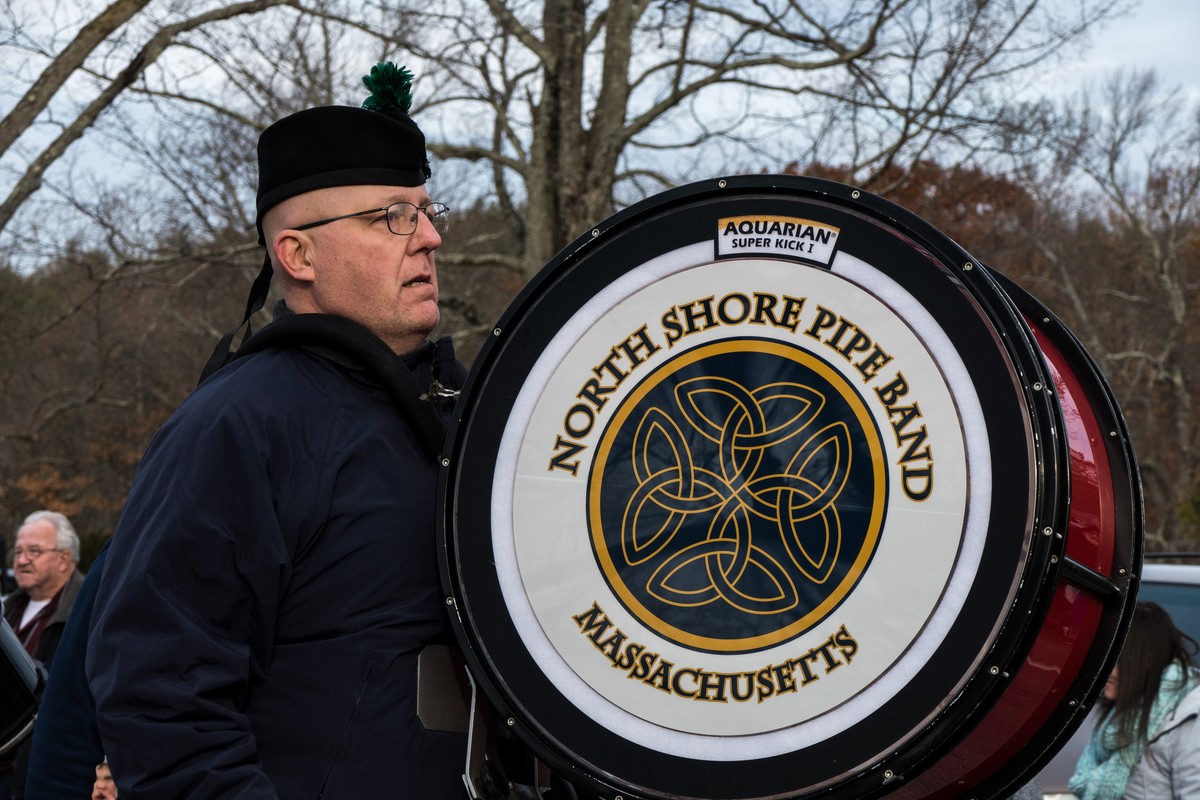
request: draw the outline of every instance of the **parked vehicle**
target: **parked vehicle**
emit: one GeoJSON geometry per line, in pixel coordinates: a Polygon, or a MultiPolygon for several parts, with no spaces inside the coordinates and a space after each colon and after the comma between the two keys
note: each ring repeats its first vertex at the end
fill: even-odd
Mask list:
{"type": "MultiPolygon", "coordinates": [[[[1200,644],[1200,554],[1186,554],[1146,553],[1137,600],[1154,602],[1163,607],[1170,615],[1177,628],[1200,644]],[[1190,561],[1190,563],[1158,563],[1160,560],[1190,561]]],[[[1058,753],[1039,774],[1038,781],[1047,800],[1072,800],[1075,796],[1068,791],[1067,783],[1095,725],[1094,710],[1058,753]]]]}

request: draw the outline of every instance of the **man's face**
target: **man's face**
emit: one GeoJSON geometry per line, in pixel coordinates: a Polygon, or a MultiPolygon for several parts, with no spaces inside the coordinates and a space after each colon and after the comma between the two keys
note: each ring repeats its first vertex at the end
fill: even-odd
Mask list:
{"type": "Polygon", "coordinates": [[[95,766],[96,776],[91,796],[91,800],[115,800],[117,797],[117,791],[110,772],[107,762],[95,766]]]}
{"type": "MultiPolygon", "coordinates": [[[[417,215],[417,230],[405,236],[391,233],[382,213],[340,220],[299,232],[310,240],[313,275],[307,294],[312,307],[292,310],[341,315],[364,325],[401,354],[417,348],[439,323],[438,284],[433,255],[443,240],[423,213],[417,215]]],[[[302,213],[319,214],[315,219],[383,207],[402,200],[423,207],[432,201],[424,187],[354,186],[325,189],[310,193],[301,206],[302,213]]],[[[309,221],[289,212],[289,224],[296,225],[309,221]]]]}
{"type": "Polygon", "coordinates": [[[14,549],[13,569],[18,586],[26,591],[33,600],[47,600],[53,597],[69,579],[73,566],[69,552],[57,549],[54,527],[48,520],[38,520],[21,527],[18,532],[14,549]],[[35,557],[31,554],[40,550],[40,554],[35,557]]]}

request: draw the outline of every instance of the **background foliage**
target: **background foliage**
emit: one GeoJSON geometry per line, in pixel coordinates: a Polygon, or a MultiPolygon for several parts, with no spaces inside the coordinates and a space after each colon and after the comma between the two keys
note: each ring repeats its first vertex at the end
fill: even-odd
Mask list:
{"type": "Polygon", "coordinates": [[[1038,83],[1039,76],[1117,9],[1111,0],[847,0],[841,3],[764,2],[458,0],[413,6],[401,0],[257,0],[253,2],[144,0],[52,3],[0,2],[0,194],[0,432],[0,522],[7,537],[29,511],[50,506],[70,514],[85,537],[85,562],[114,527],[134,469],[153,432],[188,393],[216,338],[236,322],[261,256],[253,226],[256,137],[266,123],[311,104],[361,102],[357,78],[380,58],[407,64],[417,75],[414,114],[426,132],[434,164],[433,192],[456,209],[455,227],[439,256],[448,331],[468,363],[512,296],[562,247],[613,211],[671,186],[727,173],[790,172],[840,180],[882,194],[922,215],[980,259],[1022,284],[1068,324],[1107,374],[1129,423],[1145,480],[1149,548],[1200,549],[1200,428],[1195,424],[1200,336],[1200,112],[1149,73],[1101,75],[1090,89],[1068,97],[1038,83]]]}

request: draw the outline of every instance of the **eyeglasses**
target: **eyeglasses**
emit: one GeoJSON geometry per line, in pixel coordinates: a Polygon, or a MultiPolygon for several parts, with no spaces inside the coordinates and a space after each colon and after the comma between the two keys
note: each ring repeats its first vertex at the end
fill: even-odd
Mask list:
{"type": "Polygon", "coordinates": [[[44,553],[58,551],[62,548],[43,548],[36,546],[32,546],[28,548],[17,547],[12,550],[12,560],[15,561],[25,556],[32,560],[36,560],[44,553]]]}
{"type": "Polygon", "coordinates": [[[293,227],[292,230],[302,231],[335,221],[376,213],[383,213],[390,233],[397,235],[411,235],[418,229],[418,213],[424,213],[439,234],[448,233],[450,208],[441,203],[433,203],[423,206],[419,206],[406,202],[397,202],[385,207],[370,209],[320,220],[293,227]]]}

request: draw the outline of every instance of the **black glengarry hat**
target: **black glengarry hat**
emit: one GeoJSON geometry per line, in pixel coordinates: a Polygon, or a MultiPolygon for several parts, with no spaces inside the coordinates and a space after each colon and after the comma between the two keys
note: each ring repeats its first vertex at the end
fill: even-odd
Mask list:
{"type": "Polygon", "coordinates": [[[260,239],[262,217],[271,207],[295,195],[322,188],[351,185],[420,186],[431,174],[422,131],[408,115],[412,99],[412,73],[387,61],[376,65],[361,80],[370,93],[360,109],[348,106],[326,106],[307,109],[285,117],[264,130],[258,142],[259,183],[256,208],[260,239]]]}

